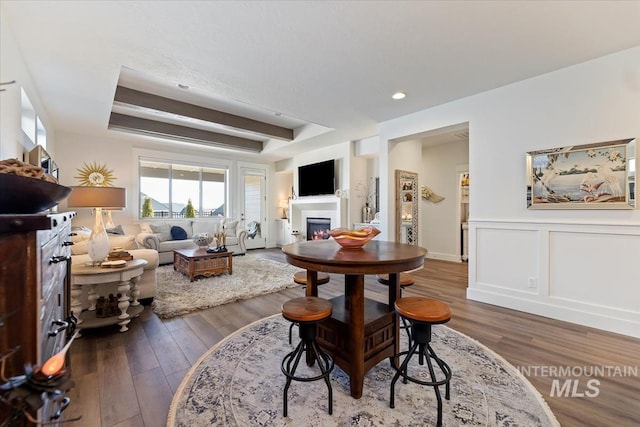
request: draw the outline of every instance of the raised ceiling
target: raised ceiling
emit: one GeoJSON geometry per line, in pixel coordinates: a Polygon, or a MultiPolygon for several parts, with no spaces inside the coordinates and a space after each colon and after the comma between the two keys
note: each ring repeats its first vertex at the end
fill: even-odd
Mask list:
{"type": "MultiPolygon", "coordinates": [[[[310,149],[375,135],[381,122],[640,45],[640,1],[618,1],[390,1],[300,2],[260,1],[209,2],[197,1],[119,1],[105,2],[47,1],[29,2],[4,0],[0,4],[3,25],[9,25],[38,91],[51,126],[60,131],[91,134],[114,133],[108,129],[111,112],[146,120],[161,120],[211,133],[227,134],[260,141],[262,155],[277,160],[310,149]],[[119,86],[294,130],[291,141],[219,123],[215,125],[179,112],[162,112],[118,100],[119,86]],[[400,89],[408,94],[403,101],[393,101],[390,95],[400,89]]],[[[160,130],[152,138],[165,138],[160,130]]]]}
{"type": "Polygon", "coordinates": [[[216,96],[193,89],[186,84],[163,81],[155,77],[123,67],[121,71],[115,91],[112,110],[109,119],[108,129],[199,144],[218,148],[245,152],[262,153],[266,145],[277,141],[292,142],[304,132],[307,136],[311,133],[318,134],[333,130],[318,125],[293,118],[276,112],[216,96]]]}

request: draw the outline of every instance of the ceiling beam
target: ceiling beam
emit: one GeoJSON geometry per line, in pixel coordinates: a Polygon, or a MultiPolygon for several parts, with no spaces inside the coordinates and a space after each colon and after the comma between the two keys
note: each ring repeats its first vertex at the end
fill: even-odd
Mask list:
{"type": "Polygon", "coordinates": [[[261,152],[263,149],[263,142],[245,138],[199,129],[163,122],[131,116],[112,112],[109,121],[108,129],[124,130],[137,133],[154,136],[170,137],[183,140],[204,142],[208,145],[254,152],[261,152]]]}
{"type": "Polygon", "coordinates": [[[275,125],[220,111],[144,92],[118,85],[115,93],[114,102],[119,102],[126,104],[197,119],[225,126],[240,131],[249,132],[291,142],[294,138],[294,133],[293,129],[275,125]]]}

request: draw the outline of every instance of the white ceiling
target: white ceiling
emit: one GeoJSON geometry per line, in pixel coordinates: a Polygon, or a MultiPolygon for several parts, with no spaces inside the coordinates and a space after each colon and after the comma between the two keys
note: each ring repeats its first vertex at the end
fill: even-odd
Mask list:
{"type": "Polygon", "coordinates": [[[310,122],[323,131],[299,132],[293,142],[268,143],[264,152],[272,159],[285,158],[304,150],[376,135],[377,123],[639,45],[640,1],[328,1],[227,1],[1,1],[1,10],[13,33],[55,130],[95,134],[108,132],[107,125],[119,76],[124,67],[174,90],[178,82],[190,86],[184,96],[202,104],[225,99],[241,110],[243,105],[290,123],[310,122]],[[399,89],[407,93],[406,99],[394,102],[390,95],[399,89]]]}

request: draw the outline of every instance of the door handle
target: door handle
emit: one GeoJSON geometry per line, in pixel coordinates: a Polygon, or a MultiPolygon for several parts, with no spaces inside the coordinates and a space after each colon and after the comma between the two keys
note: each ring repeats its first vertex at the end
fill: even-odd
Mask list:
{"type": "Polygon", "coordinates": [[[62,262],[71,260],[71,257],[67,256],[60,255],[58,256],[53,256],[49,259],[49,263],[52,264],[56,264],[62,262]]]}
{"type": "Polygon", "coordinates": [[[54,326],[59,326],[56,330],[51,330],[48,332],[48,336],[51,337],[57,336],[62,331],[66,330],[69,325],[69,323],[65,321],[59,320],[55,320],[50,323],[54,326]]]}

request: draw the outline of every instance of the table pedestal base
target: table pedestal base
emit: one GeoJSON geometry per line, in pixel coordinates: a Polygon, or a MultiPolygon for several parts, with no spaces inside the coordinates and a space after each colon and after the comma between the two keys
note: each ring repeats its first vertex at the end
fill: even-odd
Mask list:
{"type": "Polygon", "coordinates": [[[388,305],[365,298],[364,303],[364,343],[363,356],[354,358],[354,353],[360,353],[355,347],[350,333],[348,304],[344,295],[331,299],[333,307],[333,316],[318,324],[318,330],[317,341],[321,347],[331,354],[336,364],[350,377],[351,393],[352,397],[359,399],[362,395],[364,375],[374,366],[384,359],[391,358],[396,354],[395,338],[398,328],[395,312],[388,312],[388,305]]]}

